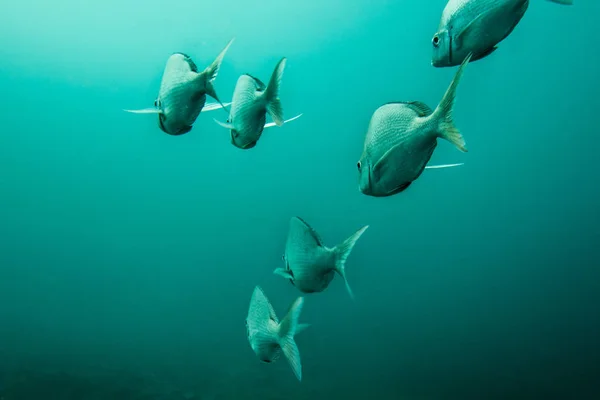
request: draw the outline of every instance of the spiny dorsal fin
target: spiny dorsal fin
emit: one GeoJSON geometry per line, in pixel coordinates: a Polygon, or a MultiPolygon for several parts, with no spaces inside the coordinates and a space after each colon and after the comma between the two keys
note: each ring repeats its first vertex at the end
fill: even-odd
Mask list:
{"type": "Polygon", "coordinates": [[[183,56],[184,57],[184,61],[189,65],[191,71],[196,72],[197,74],[198,70],[197,66],[194,62],[189,55],[186,54],[181,52],[173,53],[175,54],[179,54],[183,56]]]}
{"type": "Polygon", "coordinates": [[[258,78],[248,73],[245,73],[245,75],[251,78],[256,82],[257,86],[257,90],[262,91],[263,91],[266,89],[266,85],[258,78]]]}
{"type": "Polygon", "coordinates": [[[391,102],[383,104],[398,104],[405,105],[413,110],[421,117],[425,117],[430,115],[434,112],[433,111],[428,105],[422,102],[418,101],[413,101],[409,102],[403,101],[400,101],[396,102],[391,102]]]}
{"type": "Polygon", "coordinates": [[[300,217],[296,216],[297,217],[293,217],[291,223],[294,224],[294,220],[296,220],[303,228],[314,240],[318,246],[323,247],[323,243],[321,238],[319,234],[304,220],[300,217]]]}
{"type": "Polygon", "coordinates": [[[271,303],[269,301],[268,304],[269,310],[271,321],[272,319],[275,323],[279,324],[279,321],[277,317],[274,309],[271,303]]]}

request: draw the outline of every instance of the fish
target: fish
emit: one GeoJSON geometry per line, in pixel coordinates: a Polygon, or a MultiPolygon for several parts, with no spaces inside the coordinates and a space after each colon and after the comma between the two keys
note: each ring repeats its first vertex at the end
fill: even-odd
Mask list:
{"type": "Polygon", "coordinates": [[[227,107],[219,99],[214,88],[214,82],[217,76],[224,57],[234,39],[232,38],[213,62],[203,71],[199,71],[197,66],[190,56],[182,52],[173,53],[168,59],[163,73],[158,96],[154,103],[154,108],[149,108],[137,110],[124,110],[127,112],[139,114],[157,114],[159,128],[167,134],[177,136],[190,132],[194,123],[206,104],[206,95],[210,96],[216,100],[217,104],[209,104],[208,111],[227,107]]]}
{"type": "MultiPolygon", "coordinates": [[[[432,39],[433,49],[431,63],[436,68],[450,67],[460,65],[464,59],[469,53],[473,53],[471,62],[485,58],[497,50],[499,43],[509,36],[523,17],[529,5],[529,0],[449,0],[442,13],[438,28],[432,39]]],[[[555,3],[565,5],[572,5],[574,0],[546,0],[555,3]]]]}
{"type": "Polygon", "coordinates": [[[466,66],[472,57],[470,53],[458,69],[453,80],[435,111],[423,102],[417,101],[387,103],[378,108],[372,115],[365,138],[362,154],[357,163],[359,192],[369,196],[378,197],[392,196],[404,191],[418,178],[426,167],[437,145],[437,138],[443,138],[454,144],[461,152],[467,152],[465,140],[453,121],[453,110],[457,88],[466,66]]]}
{"type": "Polygon", "coordinates": [[[318,233],[302,218],[295,216],[290,219],[289,228],[283,259],[286,268],[278,268],[274,270],[275,274],[287,279],[298,289],[304,293],[310,293],[323,292],[329,285],[337,272],[345,282],[346,289],[351,298],[356,298],[348,282],[346,274],[346,261],[358,240],[370,225],[364,226],[340,244],[332,248],[326,247],[318,233]]]}
{"type": "Polygon", "coordinates": [[[294,338],[296,334],[301,332],[308,328],[311,324],[302,324],[298,322],[304,303],[304,297],[298,297],[290,306],[284,319],[280,322],[277,317],[274,309],[260,286],[255,286],[252,295],[246,321],[247,338],[253,351],[262,362],[271,363],[277,360],[282,352],[289,363],[298,380],[302,381],[302,370],[300,354],[294,338]]]}
{"type": "Polygon", "coordinates": [[[284,123],[282,104],[278,96],[287,59],[283,56],[275,67],[268,85],[264,84],[261,80],[249,74],[244,74],[239,77],[235,86],[229,118],[225,123],[215,119],[216,123],[230,131],[231,143],[236,147],[242,149],[249,149],[255,147],[262,134],[264,129],[269,124],[265,124],[267,112],[273,120],[272,126],[281,127],[284,123]]]}

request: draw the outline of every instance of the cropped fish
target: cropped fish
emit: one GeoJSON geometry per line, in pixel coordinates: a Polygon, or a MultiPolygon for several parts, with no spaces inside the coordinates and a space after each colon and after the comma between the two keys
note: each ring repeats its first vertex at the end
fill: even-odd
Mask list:
{"type": "Polygon", "coordinates": [[[269,363],[276,361],[282,351],[289,363],[297,379],[301,381],[302,375],[301,361],[299,351],[294,339],[295,335],[311,325],[298,323],[304,301],[303,297],[298,297],[292,304],[283,320],[279,322],[274,310],[261,287],[256,286],[253,292],[246,321],[247,336],[252,349],[262,362],[269,363]]]}
{"type": "MultiPolygon", "coordinates": [[[[432,40],[433,47],[432,62],[433,67],[449,67],[459,65],[469,53],[473,53],[472,62],[484,58],[496,50],[499,43],[508,37],[522,18],[529,5],[529,0],[449,0],[443,11],[438,29],[432,40]]],[[[574,0],[547,0],[556,3],[566,5],[572,5],[574,0]]]]}
{"type": "Polygon", "coordinates": [[[357,164],[359,189],[363,194],[376,197],[390,196],[404,191],[420,176],[430,159],[437,145],[437,138],[441,137],[451,142],[461,151],[467,151],[465,142],[459,130],[455,127],[452,117],[456,90],[465,67],[471,58],[470,54],[464,60],[436,110],[432,111],[427,105],[419,101],[388,103],[378,108],[371,117],[365,140],[362,154],[357,164]]]}
{"type": "Polygon", "coordinates": [[[206,94],[215,99],[220,107],[211,104],[207,111],[225,107],[218,98],[213,85],[224,56],[234,39],[231,39],[227,45],[213,62],[212,64],[202,71],[199,71],[197,66],[189,56],[183,53],[174,53],[168,58],[163,75],[158,96],[154,104],[155,108],[136,110],[124,110],[128,112],[143,114],[158,114],[158,121],[160,129],[169,135],[181,135],[190,131],[198,116],[204,108],[206,101],[206,94]]]}
{"type": "Polygon", "coordinates": [[[322,292],[328,287],[336,272],[343,278],[350,297],[354,299],[354,295],[348,283],[345,266],[347,260],[357,241],[368,227],[368,225],[363,227],[342,243],[332,248],[326,247],[317,232],[299,217],[291,217],[284,256],[285,268],[276,268],[274,273],[287,279],[303,293],[322,292]]]}
{"type": "Polygon", "coordinates": [[[229,118],[226,123],[215,120],[221,126],[230,130],[231,141],[233,145],[241,149],[249,149],[254,147],[260,138],[265,127],[266,113],[270,114],[276,126],[281,126],[287,121],[283,121],[283,109],[278,95],[286,62],[285,56],[279,61],[274,70],[267,87],[261,80],[247,73],[239,77],[233,95],[229,118]]]}

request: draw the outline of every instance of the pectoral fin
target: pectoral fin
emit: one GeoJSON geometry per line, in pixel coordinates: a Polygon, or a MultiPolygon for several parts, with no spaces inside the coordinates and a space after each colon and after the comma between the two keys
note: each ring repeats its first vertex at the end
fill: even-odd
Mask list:
{"type": "MultiPolygon", "coordinates": [[[[300,114],[296,116],[287,120],[283,121],[284,124],[292,121],[297,119],[303,115],[304,114],[300,114]]],[[[269,128],[275,126],[276,126],[276,124],[275,122],[271,122],[264,125],[264,128],[269,128]]]]}
{"type": "Polygon", "coordinates": [[[278,268],[274,270],[274,274],[278,275],[284,278],[293,280],[294,278],[292,274],[288,271],[282,268],[278,268]]]}
{"type": "Polygon", "coordinates": [[[213,103],[206,103],[204,107],[202,108],[202,112],[211,111],[224,108],[232,104],[231,102],[227,103],[222,103],[224,104],[218,103],[213,103]]]}
{"type": "Polygon", "coordinates": [[[140,114],[160,114],[163,112],[162,111],[156,108],[145,108],[147,109],[142,109],[132,110],[124,109],[123,111],[131,113],[140,114]]]}
{"type": "Polygon", "coordinates": [[[425,167],[425,169],[435,169],[448,168],[460,166],[464,165],[464,163],[454,163],[456,164],[452,164],[434,165],[430,165],[425,167]]]}
{"type": "Polygon", "coordinates": [[[226,123],[219,121],[218,120],[213,118],[216,123],[222,127],[230,130],[235,128],[233,126],[231,123],[226,123]]]}

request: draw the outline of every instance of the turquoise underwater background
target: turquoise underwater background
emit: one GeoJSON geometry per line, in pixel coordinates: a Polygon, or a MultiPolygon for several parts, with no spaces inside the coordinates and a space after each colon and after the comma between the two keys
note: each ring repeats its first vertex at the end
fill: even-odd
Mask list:
{"type": "Polygon", "coordinates": [[[468,65],[460,85],[454,114],[470,152],[463,153],[441,140],[430,164],[465,162],[462,167],[426,171],[406,192],[387,198],[369,198],[358,191],[357,165],[371,113],[389,101],[420,100],[436,106],[457,69],[431,67],[431,39],[437,28],[445,0],[259,1],[58,1],[22,0],[2,3],[0,20],[0,396],[3,400],[32,399],[600,399],[600,244],[598,130],[600,52],[596,42],[599,1],[579,0],[571,8],[533,0],[523,20],[492,56],[468,65]],[[176,137],[160,132],[155,115],[131,115],[121,110],[153,106],[167,57],[174,52],[187,52],[202,69],[234,38],[214,85],[222,101],[230,101],[238,75],[249,72],[266,82],[279,58],[288,57],[280,95],[286,119],[302,112],[303,117],[280,128],[267,129],[255,148],[245,151],[232,147],[228,133],[212,120],[228,118],[222,109],[201,114],[190,133],[176,137]],[[310,223],[332,247],[364,225],[370,225],[348,259],[347,274],[357,299],[353,303],[338,276],[324,293],[306,295],[301,320],[312,326],[296,338],[303,363],[303,380],[298,382],[284,358],[272,364],[261,364],[248,344],[244,323],[253,287],[261,285],[281,318],[300,291],[272,272],[282,263],[289,218],[298,215],[310,223]]]}

